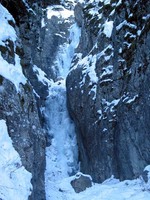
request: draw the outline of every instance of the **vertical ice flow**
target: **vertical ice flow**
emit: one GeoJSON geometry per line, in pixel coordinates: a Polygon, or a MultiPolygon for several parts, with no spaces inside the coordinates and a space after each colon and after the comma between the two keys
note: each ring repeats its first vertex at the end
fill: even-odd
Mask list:
{"type": "Polygon", "coordinates": [[[70,33],[69,42],[64,44],[65,45],[60,46],[60,47],[59,51],[56,57],[55,66],[58,67],[58,76],[59,76],[65,79],[67,75],[70,68],[72,59],[74,55],[74,51],[77,46],[78,46],[80,35],[80,29],[77,25],[76,23],[72,25],[70,29],[70,33]]]}
{"type": "Polygon", "coordinates": [[[58,70],[58,77],[62,77],[58,81],[53,83],[49,90],[49,96],[46,102],[45,115],[47,120],[47,124],[49,132],[50,143],[46,150],[46,169],[45,173],[46,191],[46,199],[49,199],[51,194],[51,188],[54,182],[62,179],[67,177],[76,171],[78,167],[77,163],[78,155],[74,125],[69,116],[66,105],[66,91],[65,80],[70,68],[72,59],[74,55],[75,48],[78,46],[80,35],[80,30],[76,24],[73,24],[70,29],[70,36],[68,42],[61,46],[60,47],[55,60],[55,66],[58,70]]]}

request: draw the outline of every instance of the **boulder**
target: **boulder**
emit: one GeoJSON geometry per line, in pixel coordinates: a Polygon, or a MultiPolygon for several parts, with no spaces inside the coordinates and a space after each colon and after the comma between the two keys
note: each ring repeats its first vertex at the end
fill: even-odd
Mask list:
{"type": "Polygon", "coordinates": [[[142,174],[142,177],[146,184],[147,183],[148,183],[150,179],[150,165],[149,165],[145,167],[142,174]]]}
{"type": "Polygon", "coordinates": [[[81,174],[77,174],[74,180],[71,181],[71,184],[76,193],[79,193],[85,190],[87,189],[85,188],[88,188],[92,186],[92,181],[91,177],[80,173],[81,174]]]}

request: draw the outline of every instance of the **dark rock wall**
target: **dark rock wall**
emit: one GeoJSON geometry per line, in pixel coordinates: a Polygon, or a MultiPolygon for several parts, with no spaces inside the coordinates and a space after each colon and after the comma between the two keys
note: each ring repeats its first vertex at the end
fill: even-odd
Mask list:
{"type": "Polygon", "coordinates": [[[81,171],[92,176],[94,181],[100,182],[109,177],[113,174],[116,177],[121,179],[131,179],[137,177],[150,162],[150,137],[149,132],[150,108],[149,104],[150,100],[149,94],[150,90],[149,80],[150,74],[150,34],[149,30],[150,24],[150,20],[149,16],[150,10],[150,6],[149,1],[116,1],[112,0],[108,4],[100,2],[98,3],[86,3],[82,10],[83,14],[81,12],[81,5],[76,8],[76,17],[79,23],[82,27],[82,34],[78,50],[73,62],[73,67],[67,78],[67,87],[68,105],[69,111],[76,124],[81,166],[81,171]],[[107,27],[110,30],[107,25],[113,23],[113,27],[112,32],[106,31],[107,27]],[[82,17],[84,18],[79,19],[78,11],[82,17]],[[93,11],[97,13],[94,16],[93,11]]]}

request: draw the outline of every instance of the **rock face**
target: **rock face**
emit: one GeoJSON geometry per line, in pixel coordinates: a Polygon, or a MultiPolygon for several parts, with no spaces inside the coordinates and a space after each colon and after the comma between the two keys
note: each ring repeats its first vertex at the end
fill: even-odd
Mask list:
{"type": "MultiPolygon", "coordinates": [[[[78,134],[78,141],[81,165],[81,171],[91,175],[94,181],[100,182],[113,175],[121,180],[134,178],[141,174],[144,167],[150,163],[150,139],[149,135],[150,123],[150,106],[149,104],[150,98],[149,94],[150,90],[149,80],[150,72],[150,31],[149,33],[150,21],[149,15],[150,9],[150,5],[148,1],[137,1],[133,2],[128,0],[122,1],[117,1],[111,0],[109,1],[98,1],[100,2],[91,1],[82,6],[83,17],[79,20],[78,16],[76,17],[80,26],[82,23],[82,34],[76,56],[73,62],[73,66],[67,78],[67,84],[68,106],[70,114],[75,122],[78,134]]],[[[76,8],[76,16],[81,10],[81,5],[76,8]]]]}
{"type": "Polygon", "coordinates": [[[44,187],[43,189],[44,180],[45,158],[44,153],[45,155],[45,136],[40,124],[37,107],[32,87],[28,84],[20,86],[21,90],[18,94],[13,84],[8,80],[3,78],[3,80],[0,86],[1,90],[0,95],[0,107],[1,111],[0,114],[0,118],[5,120],[7,124],[9,134],[13,142],[15,148],[21,156],[22,163],[28,171],[32,173],[32,182],[33,188],[32,199],[39,198],[44,199],[44,187]]]}
{"type": "MultiPolygon", "coordinates": [[[[8,20],[9,25],[17,37],[16,42],[10,35],[10,39],[3,40],[3,44],[1,41],[0,50],[2,59],[6,60],[0,65],[6,64],[6,69],[6,73],[2,69],[2,73],[4,73],[4,77],[0,75],[0,119],[4,119],[7,124],[9,136],[10,136],[13,142],[14,147],[20,155],[22,163],[28,171],[32,173],[32,182],[33,190],[31,195],[28,199],[37,199],[44,200],[45,198],[44,178],[45,164],[45,152],[46,142],[45,131],[41,124],[41,120],[37,106],[37,102],[35,94],[33,87],[29,82],[29,80],[24,83],[20,83],[19,90],[16,90],[16,88],[12,80],[12,82],[5,78],[5,74],[10,72],[11,76],[11,80],[18,78],[17,73],[18,73],[16,65],[20,65],[20,62],[15,59],[21,57],[21,63],[23,63],[24,56],[29,59],[31,58],[29,56],[25,55],[26,53],[23,48],[25,39],[23,41],[21,33],[22,29],[20,27],[22,26],[21,22],[21,18],[30,19],[26,17],[29,15],[28,9],[22,1],[10,1],[2,1],[1,3],[7,8],[14,18],[14,20],[8,20]],[[13,68],[8,72],[7,65],[13,68]]],[[[8,34],[9,36],[9,30],[7,30],[8,34]]],[[[28,23],[26,20],[26,24],[28,23]]]]}

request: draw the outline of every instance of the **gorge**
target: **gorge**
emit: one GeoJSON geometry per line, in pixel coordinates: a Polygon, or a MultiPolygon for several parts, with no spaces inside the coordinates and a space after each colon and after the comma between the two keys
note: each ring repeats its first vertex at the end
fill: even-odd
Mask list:
{"type": "MultiPolygon", "coordinates": [[[[2,135],[0,142],[1,156],[0,171],[2,175],[5,168],[6,173],[0,179],[9,180],[4,190],[0,188],[0,200],[15,200],[19,199],[40,200],[51,200],[60,199],[73,200],[70,193],[64,194],[68,190],[60,181],[69,179],[79,171],[91,176],[94,183],[102,183],[111,177],[121,181],[137,179],[142,176],[144,168],[150,164],[150,122],[150,87],[149,83],[150,71],[150,5],[148,0],[137,0],[133,1],[127,0],[86,0],[72,1],[58,0],[0,0],[0,128],[2,135]],[[15,181],[21,184],[16,185],[17,189],[10,193],[10,188],[14,187],[15,181]],[[17,192],[23,189],[27,192],[17,192]]],[[[140,198],[146,200],[144,196],[140,198]]],[[[79,198],[74,196],[75,200],[79,198]]]]}

